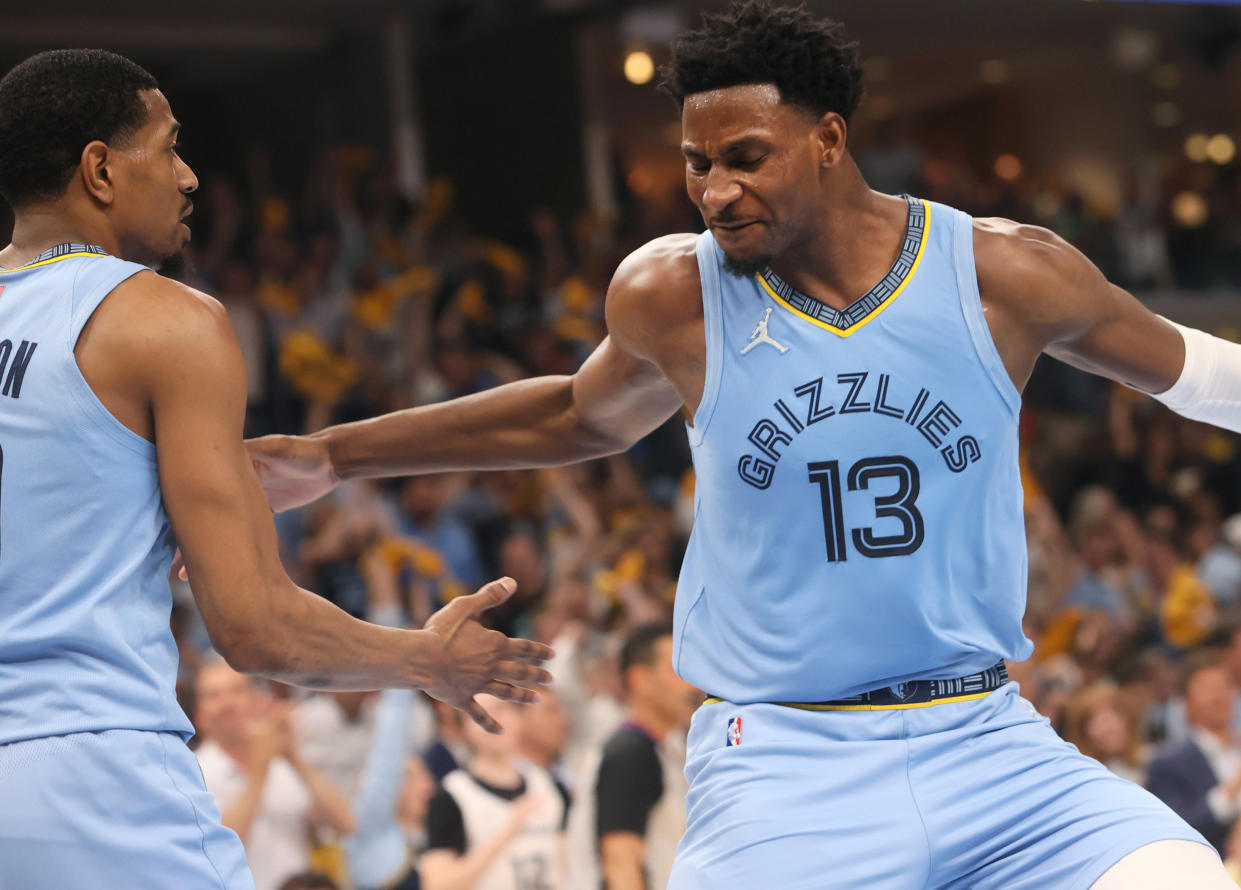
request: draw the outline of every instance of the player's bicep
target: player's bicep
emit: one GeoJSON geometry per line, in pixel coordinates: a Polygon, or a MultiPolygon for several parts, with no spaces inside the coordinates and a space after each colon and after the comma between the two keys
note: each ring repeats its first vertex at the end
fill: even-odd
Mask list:
{"type": "Polygon", "coordinates": [[[1035,355],[1043,351],[1076,367],[1154,393],[1168,388],[1176,379],[1184,362],[1180,334],[1121,288],[1112,285],[1091,261],[1068,242],[1048,230],[999,220],[976,221],[976,260],[985,302],[1000,309],[1000,314],[1016,323],[1014,341],[1028,344],[1035,355]]]}
{"type": "Polygon", "coordinates": [[[637,441],[660,426],[680,408],[682,400],[672,385],[654,365],[624,349],[613,337],[608,336],[577,371],[572,380],[574,405],[581,423],[618,441],[624,447],[637,441]]]}
{"type": "Polygon", "coordinates": [[[1163,392],[1176,381],[1184,364],[1184,342],[1180,333],[1168,322],[1151,311],[1123,289],[1105,282],[1103,288],[1096,288],[1086,293],[1085,298],[1094,302],[1094,311],[1081,331],[1048,345],[1047,353],[1071,365],[1147,392],[1163,392]]]}
{"type": "Polygon", "coordinates": [[[245,374],[243,356],[222,308],[194,299],[182,301],[179,325],[164,331],[147,359],[160,482],[166,508],[189,572],[191,586],[214,644],[227,656],[241,647],[266,624],[262,611],[268,599],[262,594],[282,577],[271,518],[242,442],[245,405],[245,374]]]}

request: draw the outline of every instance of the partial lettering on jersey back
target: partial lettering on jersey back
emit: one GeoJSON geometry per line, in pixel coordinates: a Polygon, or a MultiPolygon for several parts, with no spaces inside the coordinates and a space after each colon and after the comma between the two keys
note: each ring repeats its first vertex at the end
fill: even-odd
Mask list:
{"type": "Polygon", "coordinates": [[[169,627],[171,599],[166,575],[174,546],[160,493],[154,446],[116,421],[91,389],[78,367],[74,350],[80,331],[100,304],[120,283],[146,269],[85,245],[61,245],[24,267],[0,271],[0,583],[5,605],[0,611],[0,743],[74,732],[132,729],[193,733],[175,698],[177,652],[169,627]]]}

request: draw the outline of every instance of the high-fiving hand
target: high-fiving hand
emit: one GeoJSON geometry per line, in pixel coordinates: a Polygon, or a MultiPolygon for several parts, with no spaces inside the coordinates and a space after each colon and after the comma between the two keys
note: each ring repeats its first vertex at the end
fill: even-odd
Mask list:
{"type": "Polygon", "coordinates": [[[509,638],[500,632],[483,628],[478,619],[482,612],[503,602],[516,590],[516,582],[509,578],[503,578],[486,585],[476,593],[454,599],[430,617],[423,629],[439,639],[440,648],[435,657],[432,685],[426,687],[426,693],[463,711],[489,732],[500,733],[500,726],[474,699],[475,694],[486,693],[506,700],[527,703],[537,700],[535,687],[552,683],[552,675],[534,662],[545,662],[554,655],[550,647],[533,641],[509,638]]]}

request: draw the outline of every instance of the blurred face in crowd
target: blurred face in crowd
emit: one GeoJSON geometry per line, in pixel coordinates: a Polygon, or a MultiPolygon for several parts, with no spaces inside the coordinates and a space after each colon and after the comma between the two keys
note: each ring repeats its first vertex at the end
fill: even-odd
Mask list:
{"type": "Polygon", "coordinates": [[[1084,562],[1092,569],[1098,569],[1113,564],[1119,554],[1118,540],[1109,524],[1098,524],[1081,535],[1077,542],[1078,551],[1084,562]]]}
{"type": "Polygon", "coordinates": [[[649,665],[633,665],[628,669],[626,679],[630,701],[640,703],[656,712],[663,721],[674,727],[683,727],[688,725],[690,718],[702,699],[701,692],[679,677],[673,669],[673,639],[670,635],[662,637],[656,642],[653,663],[649,665]]]}
{"type": "Polygon", "coordinates": [[[540,701],[526,707],[522,717],[521,748],[530,758],[541,765],[551,764],[560,756],[568,739],[569,727],[568,717],[559,695],[550,689],[539,690],[540,701]]]}
{"type": "Polygon", "coordinates": [[[1084,728],[1085,734],[1099,756],[1109,758],[1122,756],[1128,747],[1129,735],[1129,723],[1125,716],[1116,708],[1105,704],[1089,716],[1084,728]]]}
{"type": "Polygon", "coordinates": [[[540,591],[545,581],[543,557],[538,544],[532,536],[524,532],[518,532],[507,536],[501,545],[499,554],[501,574],[511,577],[518,583],[518,597],[533,595],[540,591]]]}
{"type": "Polygon", "coordinates": [[[1222,667],[1208,667],[1196,671],[1188,681],[1185,695],[1186,713],[1191,725],[1221,734],[1229,731],[1233,718],[1235,688],[1227,670],[1222,667]]]}
{"type": "Polygon", "coordinates": [[[502,731],[499,735],[490,734],[468,718],[464,720],[462,726],[464,739],[476,756],[506,757],[517,754],[524,717],[521,705],[503,700],[487,694],[481,694],[476,697],[478,702],[501,725],[502,731]]]}
{"type": "Polygon", "coordinates": [[[184,221],[194,206],[188,195],[197,188],[198,182],[193,172],[178,155],[176,146],[180,127],[173,116],[167,100],[159,90],[143,90],[140,95],[147,109],[147,121],[141,129],[119,144],[109,146],[107,170],[111,201],[108,211],[109,222],[117,238],[121,257],[155,267],[178,257],[190,239],[190,231],[184,221]]]}
{"type": "Polygon", "coordinates": [[[204,666],[199,672],[196,685],[195,723],[199,733],[226,746],[239,745],[245,738],[247,722],[254,716],[257,693],[250,678],[233,670],[224,662],[214,662],[204,666]]]}
{"type": "Polygon", "coordinates": [[[843,148],[845,132],[844,120],[834,113],[818,118],[815,114],[782,102],[778,88],[772,84],[749,84],[692,94],[684,99],[682,111],[682,148],[686,161],[686,189],[727,258],[727,268],[736,275],[749,275],[761,270],[776,257],[816,235],[824,145],[843,148]]]}
{"type": "Polygon", "coordinates": [[[432,475],[428,476],[414,476],[407,480],[402,487],[401,496],[402,507],[409,516],[420,521],[430,520],[444,505],[445,485],[442,477],[432,475]]]}

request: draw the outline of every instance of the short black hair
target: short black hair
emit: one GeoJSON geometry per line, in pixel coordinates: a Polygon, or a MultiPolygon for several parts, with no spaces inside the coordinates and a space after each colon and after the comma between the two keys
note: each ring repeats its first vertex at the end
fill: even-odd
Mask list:
{"type": "Polygon", "coordinates": [[[803,7],[776,7],[768,0],[735,0],[722,15],[704,15],[701,29],[685,33],[672,43],[670,62],[661,68],[661,87],[681,106],[687,95],[741,85],[774,83],[783,101],[820,116],[832,110],[848,121],[862,100],[863,86],[856,42],[849,41],[840,23],[814,16],[803,7]]]}
{"type": "Polygon", "coordinates": [[[113,143],[140,129],[146,123],[146,109],[139,92],[159,88],[156,80],[148,71],[121,55],[98,49],[66,49],[41,52],[16,65],[0,81],[0,193],[14,208],[61,196],[69,183],[85,146],[94,140],[113,143]]]}
{"type": "Polygon", "coordinates": [[[651,623],[637,626],[628,635],[622,647],[620,655],[620,670],[623,677],[629,668],[636,665],[653,666],[655,659],[655,650],[658,640],[672,635],[673,631],[671,624],[665,623],[651,623]]]}

